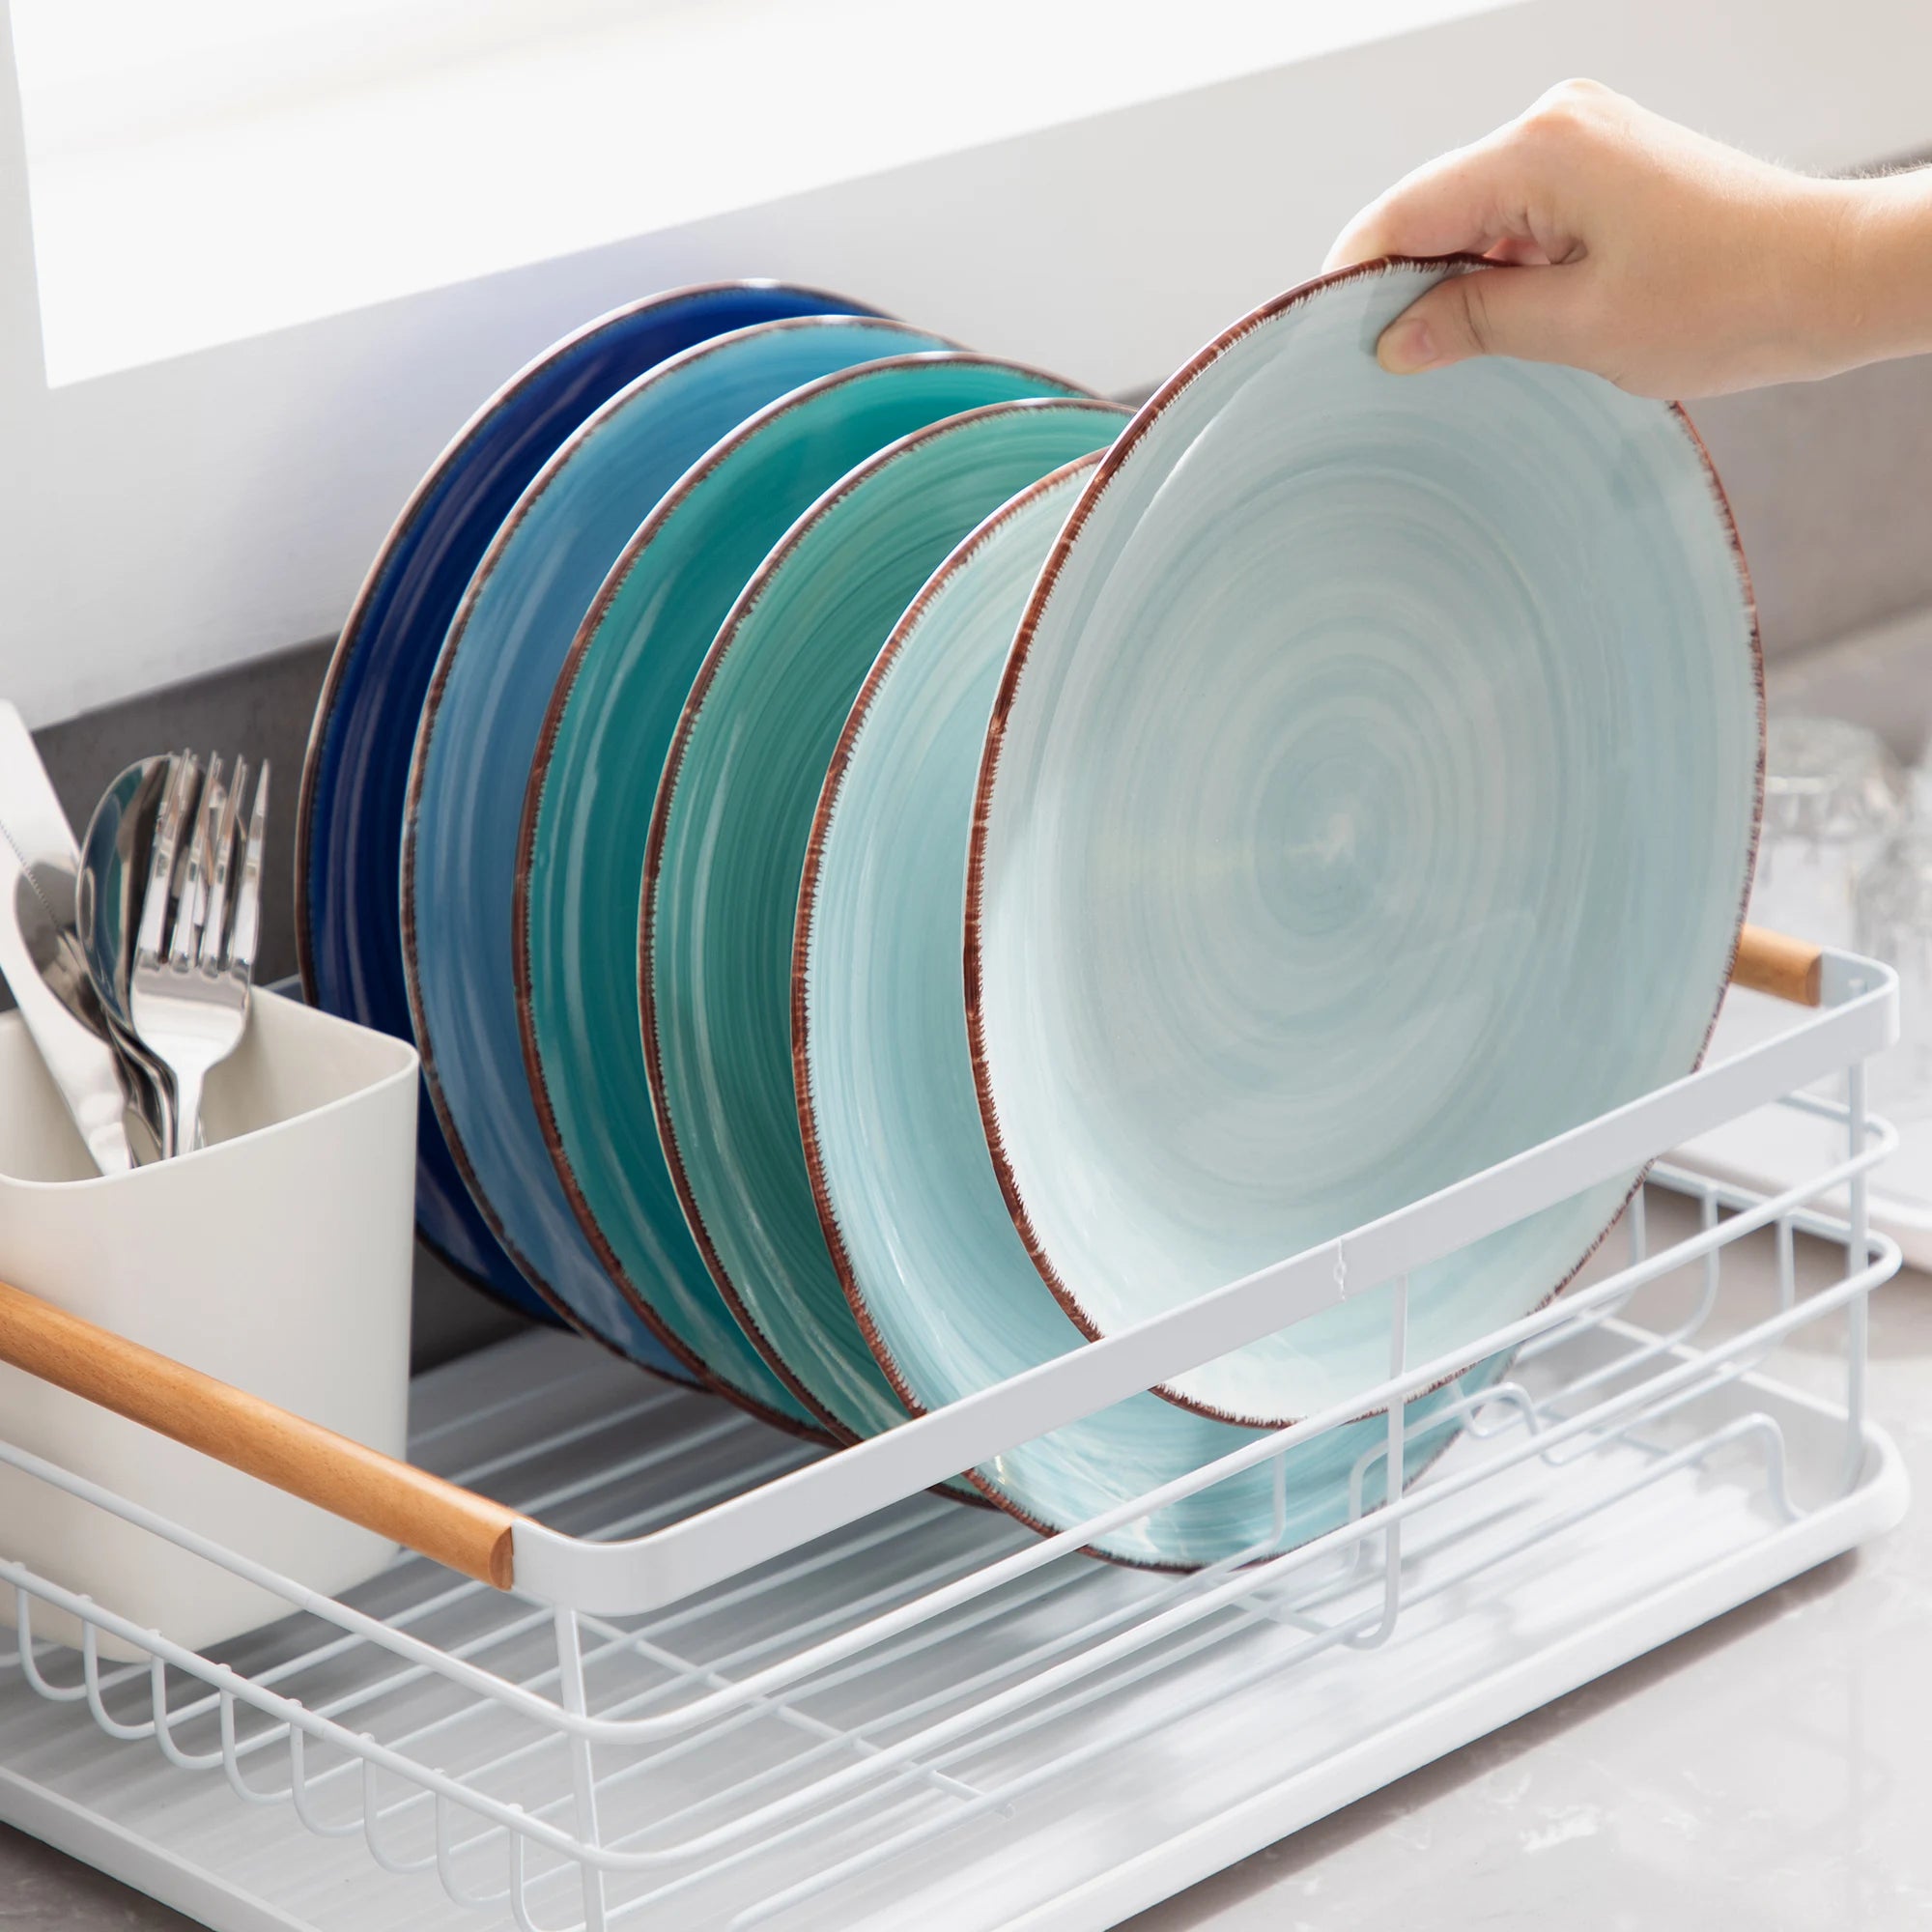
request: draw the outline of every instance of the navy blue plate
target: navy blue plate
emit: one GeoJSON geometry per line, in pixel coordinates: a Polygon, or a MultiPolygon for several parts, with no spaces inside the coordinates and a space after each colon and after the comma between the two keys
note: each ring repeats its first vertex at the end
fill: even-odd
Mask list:
{"type": "MultiPolygon", "coordinates": [[[[465,590],[512,504],[573,430],[618,390],[669,356],[714,336],[766,321],[820,314],[874,315],[878,311],[833,295],[771,282],[742,281],[688,289],[653,298],[602,317],[547,351],[503,386],[466,425],[419,485],[383,546],[347,620],[325,679],[303,770],[297,837],[297,920],[302,984],[310,1004],[399,1037],[412,1037],[399,916],[400,844],[412,747],[433,668],[465,590]]],[[[451,1266],[527,1315],[556,1319],[497,1244],[464,1185],[428,1100],[419,1109],[417,1193],[418,1230],[451,1266]]]]}

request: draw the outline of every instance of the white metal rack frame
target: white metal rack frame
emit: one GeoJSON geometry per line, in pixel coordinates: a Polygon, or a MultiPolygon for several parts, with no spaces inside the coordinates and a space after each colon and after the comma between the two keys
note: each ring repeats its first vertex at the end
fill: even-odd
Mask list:
{"type": "Polygon", "coordinates": [[[0,1811],[226,1927],[510,1924],[528,1932],[620,1926],[1101,1926],[1890,1524],[1907,1500],[1899,1460],[1864,1412],[1866,1297],[1898,1267],[1897,1247],[1865,1227],[1865,1178],[1893,1139],[1863,1108],[1862,1062],[1895,1033],[1896,982],[1876,963],[1826,952],[1815,970],[1817,1007],[1784,1035],[1212,1296],[854,1448],[828,1455],[699,1396],[652,1384],[564,1337],[530,1337],[432,1378],[418,1406],[415,1461],[507,1505],[509,1589],[409,1554],[344,1603],[326,1599],[0,1440],[0,1459],[283,1596],[291,1617],[212,1655],[197,1655],[11,1561],[0,1565],[16,1608],[18,1650],[0,1662],[0,1811]],[[1394,1282],[1389,1377],[1363,1395],[1053,1538],[928,1493],[942,1479],[1378,1283],[1394,1282]],[[1763,1104],[1828,1117],[1843,1130],[1843,1157],[1768,1200],[1658,1165],[1651,1178],[1697,1204],[1695,1231],[1652,1250],[1641,1194],[1626,1218],[1627,1254],[1544,1310],[1430,1362],[1407,1359],[1404,1283],[1408,1272],[1763,1104]],[[1270,1460],[1371,1408],[1387,1409],[1385,1436],[1356,1463],[1348,1521],[1298,1548],[1264,1544],[1191,1576],[1128,1572],[1083,1553],[1093,1538],[1270,1460]],[[1401,1398],[1507,1350],[1506,1378],[1460,1406],[1455,1446],[1405,1490],[1419,1450],[1401,1398]],[[1766,1373],[1781,1346],[1841,1330],[1843,1384],[1833,1401],[1793,1390],[1766,1373]],[[1746,1309],[1726,1291],[1725,1253],[1767,1228],[1777,1244],[1776,1304],[1746,1309]],[[80,1619],[78,1652],[34,1636],[42,1605],[80,1619]],[[1796,1264],[1800,1234],[1841,1257],[1822,1284],[1796,1264]],[[1364,1478],[1385,1458],[1397,1502],[1364,1510],[1364,1478]],[[1845,1071],[1843,1103],[1803,1091],[1845,1071]],[[1816,1206],[1848,1189],[1848,1221],[1816,1206]]]}

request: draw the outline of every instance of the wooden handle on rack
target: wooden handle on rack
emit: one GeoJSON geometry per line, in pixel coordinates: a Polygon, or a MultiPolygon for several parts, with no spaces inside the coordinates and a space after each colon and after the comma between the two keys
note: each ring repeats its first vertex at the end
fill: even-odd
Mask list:
{"type": "Polygon", "coordinates": [[[1757,926],[1746,924],[1742,930],[1731,977],[1733,983],[1793,1003],[1815,1007],[1821,1005],[1823,948],[1757,926]]]}
{"type": "Polygon", "coordinates": [[[92,1323],[17,1288],[0,1282],[0,1359],[480,1581],[506,1590],[514,1580],[512,1531],[523,1519],[510,1509],[387,1456],[92,1323]]]}

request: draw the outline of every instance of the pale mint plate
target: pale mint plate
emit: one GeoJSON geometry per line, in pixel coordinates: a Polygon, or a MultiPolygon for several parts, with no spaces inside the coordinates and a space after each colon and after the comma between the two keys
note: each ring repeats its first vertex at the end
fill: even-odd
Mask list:
{"type": "MultiPolygon", "coordinates": [[[[1749,590],[1719,485],[1682,412],[1569,369],[1485,357],[1416,379],[1387,376],[1373,356],[1379,328],[1451,267],[1383,263],[1298,289],[1234,327],[1155,394],[1086,487],[1027,607],[994,709],[974,824],[967,941],[976,1081],[1006,1196],[1041,1277],[1085,1333],[1107,1335],[1374,1219],[1691,1070],[1715,1018],[1743,913],[1758,815],[1762,672],[1749,590]]],[[[1598,1240],[1635,1179],[1624,1175],[1420,1272],[1410,1287],[1408,1358],[1419,1363],[1464,1347],[1548,1299],[1598,1240]]],[[[1175,1380],[1170,1397],[1223,1420],[1277,1425],[1350,1399],[1387,1373],[1387,1284],[1175,1380]]]]}
{"type": "Polygon", "coordinates": [[[667,1156],[701,1249],[744,1327],[814,1412],[838,1433],[866,1436],[903,1419],[906,1411],[867,1348],[825,1246],[800,1140],[792,1065],[792,941],[799,889],[817,801],[851,703],[887,638],[933,569],[992,510],[1044,474],[1111,441],[1125,412],[1094,401],[1045,400],[975,409],[910,435],[853,470],[800,518],[750,582],[718,634],[685,707],[653,816],[641,911],[640,970],[645,1047],[667,1156]]]}
{"type": "Polygon", "coordinates": [[[780,398],[708,450],[649,515],[613,567],[554,681],[528,712],[538,753],[514,782],[521,814],[516,961],[526,1068],[548,1144],[543,1172],[560,1184],[606,1269],[719,1385],[767,1412],[797,1421],[809,1412],[752,1344],[701,1264],[660,1147],[639,1026],[639,898],[654,799],[681,712],[723,619],[786,529],[848,471],[901,437],[961,410],[1065,388],[1051,378],[982,357],[935,352],[833,374],[780,398]]]}
{"type": "MultiPolygon", "coordinates": [[[[889,321],[844,317],[773,321],[698,343],[632,381],[564,440],[513,504],[471,580],[440,653],[417,733],[402,841],[402,922],[407,987],[427,1085],[448,1149],[494,1236],[531,1284],[587,1331],[647,1366],[702,1376],[702,1365],[644,1298],[628,1296],[581,1223],[554,1170],[526,1072],[511,956],[520,822],[526,783],[557,672],[608,573],[668,490],[722,438],[781,395],[836,370],[940,346],[938,338],[889,321]]],[[[688,1241],[663,1255],[664,1295],[702,1291],[703,1267],[688,1241]]],[[[795,1421],[797,1412],[774,1383],[757,1391],[795,1421]]]]}
{"type": "MultiPolygon", "coordinates": [[[[1019,494],[957,548],[921,591],[868,675],[840,738],[819,803],[794,930],[795,1063],[800,1124],[826,1241],[858,1321],[899,1398],[915,1412],[936,1408],[1079,1347],[1085,1338],[1042,1284],[1008,1214],[984,1138],[972,1073],[961,977],[968,834],[986,723],[1012,637],[1040,565],[1097,459],[1086,458],[1019,494]]],[[[1261,1465],[1093,1541],[1116,1559],[1188,1567],[1291,1547],[1347,1519],[1356,1460],[1366,1457],[1356,1507],[1376,1507],[1386,1493],[1383,1421],[1335,1429],[1287,1455],[1279,1468],[1261,1465]]],[[[971,1475],[979,1489],[1040,1530],[1063,1531],[1256,1441],[1258,1434],[1190,1413],[1149,1393],[1012,1449],[971,1475]]],[[[1405,1470],[1411,1476],[1451,1439],[1459,1404],[1494,1375],[1493,1363],[1407,1406],[1405,1470]]]]}

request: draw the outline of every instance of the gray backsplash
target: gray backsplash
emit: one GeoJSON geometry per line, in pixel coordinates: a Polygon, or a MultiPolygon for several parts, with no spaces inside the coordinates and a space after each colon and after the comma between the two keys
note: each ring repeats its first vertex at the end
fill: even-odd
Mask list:
{"type": "Polygon", "coordinates": [[[1730,497],[1756,588],[1767,657],[1783,660],[1932,602],[1932,355],[1861,369],[1819,384],[1783,385],[1694,404],[1689,412],[1707,441],[1730,497]]]}
{"type": "Polygon", "coordinates": [[[1932,747],[1932,604],[1926,604],[1827,645],[1772,661],[1768,681],[1771,707],[1787,714],[1844,718],[1874,730],[1906,763],[1920,763],[1932,747]]]}
{"type": "MultiPolygon", "coordinates": [[[[1699,404],[1692,412],[1727,485],[1757,589],[1774,703],[1841,711],[1878,724],[1905,755],[1916,755],[1932,722],[1932,356],[1804,385],[1790,385],[1699,404]]],[[[270,980],[295,971],[292,850],[299,766],[329,648],[327,639],[265,656],[238,668],[160,690],[41,730],[36,739],[69,814],[79,827],[107,781],[134,757],[179,744],[270,757],[274,765],[274,864],[269,868],[262,971],[270,980]]],[[[416,1360],[422,1366],[509,1331],[518,1321],[423,1255],[416,1275],[416,1360]]]]}

